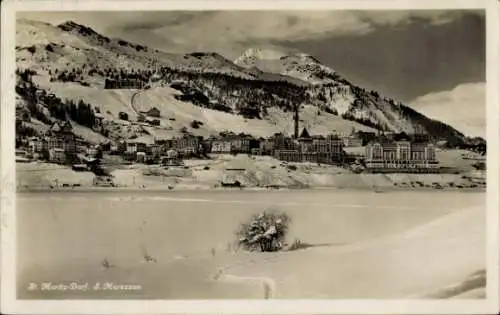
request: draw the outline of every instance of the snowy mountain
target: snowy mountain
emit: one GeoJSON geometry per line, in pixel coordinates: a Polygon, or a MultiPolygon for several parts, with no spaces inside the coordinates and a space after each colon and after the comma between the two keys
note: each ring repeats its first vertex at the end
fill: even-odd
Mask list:
{"type": "Polygon", "coordinates": [[[39,88],[64,99],[83,100],[100,108],[102,113],[111,112],[106,119],[117,120],[117,114],[110,100],[119,95],[122,110],[130,110],[129,97],[135,91],[103,89],[105,79],[110,77],[116,79],[131,78],[148,82],[152,89],[144,92],[141,97],[143,104],[161,103],[167,112],[170,104],[176,103],[176,112],[169,113],[169,118],[162,118],[164,125],[172,125],[172,118],[187,123],[191,118],[203,121],[204,127],[192,132],[214,133],[223,129],[263,135],[286,131],[291,133],[291,114],[297,105],[304,112],[301,118],[301,124],[314,127],[316,132],[349,131],[354,127],[359,130],[379,130],[413,132],[421,129],[433,136],[459,141],[465,138],[460,132],[445,124],[428,118],[403,104],[381,96],[376,91],[368,91],[353,84],[312,56],[295,52],[285,52],[269,49],[249,49],[233,62],[216,53],[206,52],[195,52],[187,54],[172,54],[119,39],[109,38],[85,26],[70,21],[56,26],[45,23],[27,20],[18,20],[16,32],[17,69],[29,69],[35,72],[34,80],[39,88]],[[203,119],[203,115],[219,119],[217,125],[209,119],[203,119]],[[156,76],[156,85],[151,85],[151,79],[156,76]]]}
{"type": "Polygon", "coordinates": [[[407,106],[388,98],[381,96],[377,91],[368,91],[349,82],[333,69],[324,65],[313,56],[302,53],[286,53],[275,50],[250,48],[235,60],[236,64],[249,68],[273,72],[296,78],[309,83],[305,92],[312,101],[319,107],[335,113],[346,119],[357,121],[363,124],[377,128],[391,131],[412,133],[418,130],[424,130],[438,137],[440,132],[445,137],[463,137],[461,133],[439,122],[428,119],[407,106]]]}
{"type": "Polygon", "coordinates": [[[250,48],[233,62],[244,67],[255,67],[266,72],[278,73],[305,81],[311,84],[321,84],[338,82],[341,78],[335,71],[320,63],[317,59],[310,55],[303,53],[290,53],[267,49],[260,49],[250,48]]]}
{"type": "Polygon", "coordinates": [[[18,67],[28,67],[34,69],[70,69],[78,65],[92,66],[102,68],[147,69],[151,69],[156,66],[166,66],[189,71],[203,71],[228,73],[232,75],[250,78],[254,76],[246,74],[243,68],[236,65],[219,54],[202,52],[182,55],[168,53],[140,45],[131,43],[124,40],[106,37],[85,26],[69,21],[56,26],[46,23],[21,19],[17,22],[16,35],[16,46],[18,67]]]}

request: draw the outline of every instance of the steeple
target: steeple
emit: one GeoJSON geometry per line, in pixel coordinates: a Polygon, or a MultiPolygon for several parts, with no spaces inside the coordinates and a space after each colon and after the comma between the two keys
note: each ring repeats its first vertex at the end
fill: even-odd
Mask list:
{"type": "Polygon", "coordinates": [[[299,109],[299,105],[297,104],[295,105],[294,118],[294,137],[296,140],[299,136],[299,112],[298,114],[299,109]]]}
{"type": "Polygon", "coordinates": [[[310,138],[310,135],[307,129],[304,127],[300,135],[300,138],[304,138],[305,139],[310,138]]]}

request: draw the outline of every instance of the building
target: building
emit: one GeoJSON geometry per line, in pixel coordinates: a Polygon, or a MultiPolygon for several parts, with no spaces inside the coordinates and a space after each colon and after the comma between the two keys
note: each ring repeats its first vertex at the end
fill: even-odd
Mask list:
{"type": "Polygon", "coordinates": [[[146,122],[153,126],[160,126],[161,124],[160,120],[158,119],[147,117],[146,118],[146,122]]]}
{"type": "Polygon", "coordinates": [[[228,154],[232,152],[232,141],[228,139],[216,139],[212,141],[211,146],[211,153],[224,154],[228,154]]]}
{"type": "Polygon", "coordinates": [[[275,150],[274,154],[275,158],[282,161],[293,162],[302,162],[302,155],[300,151],[296,150],[275,150]]]}
{"type": "Polygon", "coordinates": [[[148,145],[147,149],[148,153],[149,153],[154,157],[158,157],[163,153],[163,149],[161,145],[154,143],[156,144],[152,144],[148,145]]]}
{"type": "Polygon", "coordinates": [[[73,158],[76,154],[76,138],[72,131],[72,127],[68,120],[64,122],[57,122],[53,124],[46,134],[47,150],[56,149],[62,149],[68,158],[73,158]]]}
{"type": "Polygon", "coordinates": [[[117,80],[105,78],[105,84],[104,88],[107,89],[142,89],[146,87],[146,82],[142,80],[136,79],[123,79],[117,80]]]}
{"type": "Polygon", "coordinates": [[[311,148],[313,152],[326,153],[331,153],[337,155],[342,155],[344,146],[344,142],[337,136],[332,134],[325,137],[319,136],[313,137],[312,145],[311,148]]]}
{"type": "Polygon", "coordinates": [[[293,144],[284,144],[283,149],[279,148],[274,151],[274,156],[278,159],[290,162],[306,162],[332,164],[341,162],[344,158],[343,143],[341,139],[335,135],[328,135],[327,137],[319,136],[311,136],[305,127],[293,144]]]}
{"type": "Polygon", "coordinates": [[[258,141],[249,136],[243,135],[227,135],[226,137],[211,140],[211,153],[223,153],[227,154],[232,153],[245,153],[249,154],[251,151],[251,149],[259,146],[258,141]]]}
{"type": "Polygon", "coordinates": [[[406,140],[394,141],[385,139],[385,140],[370,142],[366,147],[366,156],[365,163],[368,170],[372,172],[397,172],[426,173],[439,172],[439,164],[436,159],[435,148],[433,144],[424,142],[416,143],[406,140]]]}
{"type": "Polygon", "coordinates": [[[53,148],[49,149],[49,161],[53,162],[54,163],[65,163],[66,159],[66,155],[64,150],[60,148],[53,148]]]}
{"type": "Polygon", "coordinates": [[[126,151],[126,146],[127,148],[126,142],[122,141],[117,141],[119,142],[113,143],[110,146],[110,151],[113,153],[122,153],[126,151]]]}
{"type": "Polygon", "coordinates": [[[35,138],[31,138],[28,143],[28,151],[33,154],[34,153],[41,153],[47,150],[48,150],[48,148],[47,141],[44,140],[37,137],[33,137],[35,138]]]}
{"type": "Polygon", "coordinates": [[[298,145],[299,143],[299,148],[301,152],[312,152],[313,139],[310,135],[307,129],[304,127],[300,135],[297,139],[298,145]]]}
{"type": "Polygon", "coordinates": [[[49,150],[55,148],[59,149],[63,149],[64,146],[63,141],[61,138],[52,136],[46,137],[47,147],[49,150]]]}
{"type": "Polygon", "coordinates": [[[99,152],[98,145],[94,146],[87,147],[86,151],[86,155],[89,157],[93,157],[94,158],[98,156],[99,152]]]}
{"type": "Polygon", "coordinates": [[[166,156],[162,156],[160,159],[160,161],[161,165],[166,166],[180,166],[184,165],[183,161],[179,158],[179,156],[178,152],[172,149],[171,149],[166,152],[166,156]]]}
{"type": "Polygon", "coordinates": [[[161,113],[159,109],[155,107],[152,107],[152,108],[146,111],[141,111],[140,113],[146,116],[152,117],[159,118],[161,117],[161,113]]]}
{"type": "Polygon", "coordinates": [[[215,139],[211,137],[207,138],[209,139],[205,139],[201,140],[200,144],[202,148],[202,152],[206,154],[211,153],[212,148],[212,144],[215,139]]]}
{"type": "Polygon", "coordinates": [[[147,147],[145,143],[136,141],[129,141],[131,142],[127,142],[126,151],[126,153],[130,153],[145,152],[147,147]]]}
{"type": "Polygon", "coordinates": [[[152,143],[151,139],[147,137],[140,137],[135,139],[129,140],[126,141],[125,151],[125,155],[129,160],[133,160],[137,157],[137,153],[141,152],[146,153],[147,151],[147,146],[152,143]]]}
{"type": "MultiPolygon", "coordinates": [[[[277,150],[297,150],[298,148],[298,144],[296,140],[292,138],[286,136],[280,133],[277,133],[265,141],[263,142],[266,143],[271,143],[272,150],[271,154],[272,154],[277,150]]],[[[266,144],[263,145],[266,146],[266,144]]]]}
{"type": "Polygon", "coordinates": [[[144,163],[146,162],[147,156],[145,152],[139,151],[141,152],[136,152],[136,161],[139,163],[144,163]]]}
{"type": "Polygon", "coordinates": [[[192,135],[185,134],[180,137],[174,138],[173,144],[173,148],[174,148],[178,151],[180,155],[184,156],[197,154],[201,151],[200,138],[192,135]]]}
{"type": "Polygon", "coordinates": [[[362,139],[356,136],[352,135],[348,136],[347,136],[342,139],[343,141],[343,145],[346,147],[359,147],[363,146],[363,142],[362,139]]]}
{"type": "Polygon", "coordinates": [[[77,138],[76,141],[76,152],[81,153],[85,153],[87,149],[87,144],[82,140],[77,138]]]}
{"type": "MultiPolygon", "coordinates": [[[[146,116],[144,114],[140,113],[139,113],[137,117],[137,122],[140,122],[145,123],[146,121],[146,116]]],[[[146,125],[144,124],[143,124],[144,126],[146,125]]]]}
{"type": "Polygon", "coordinates": [[[251,145],[251,137],[245,136],[241,136],[237,136],[231,137],[230,142],[231,140],[231,153],[250,153],[251,145]]]}
{"type": "Polygon", "coordinates": [[[274,150],[274,143],[273,139],[266,139],[259,142],[259,151],[260,155],[272,155],[274,150]]]}

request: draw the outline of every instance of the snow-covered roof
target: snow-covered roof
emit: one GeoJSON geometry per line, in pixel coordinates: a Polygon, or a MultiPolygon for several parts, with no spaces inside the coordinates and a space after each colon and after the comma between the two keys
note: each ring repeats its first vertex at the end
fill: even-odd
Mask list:
{"type": "Polygon", "coordinates": [[[143,136],[133,139],[131,139],[127,140],[127,143],[136,143],[149,144],[153,144],[154,142],[152,138],[153,137],[147,136],[143,136]]]}

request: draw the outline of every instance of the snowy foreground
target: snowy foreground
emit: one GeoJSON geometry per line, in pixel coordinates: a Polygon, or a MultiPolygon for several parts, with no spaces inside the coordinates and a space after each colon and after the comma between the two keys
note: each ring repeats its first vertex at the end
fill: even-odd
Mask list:
{"type": "MultiPolygon", "coordinates": [[[[295,298],[312,298],[327,297],[345,298],[368,297],[372,298],[419,297],[451,297],[478,288],[481,282],[479,271],[485,267],[485,257],[484,212],[480,209],[470,209],[451,214],[406,232],[375,240],[338,248],[318,248],[300,252],[289,253],[278,259],[232,268],[229,272],[233,274],[266,278],[277,291],[273,293],[278,297],[295,298]]],[[[481,292],[475,291],[475,295],[481,296],[481,292]]]]}
{"type": "Polygon", "coordinates": [[[427,193],[406,192],[379,194],[371,192],[248,192],[235,193],[195,192],[155,194],[97,193],[42,193],[20,194],[18,202],[19,245],[18,292],[20,298],[159,298],[179,299],[239,298],[484,298],[485,241],[485,216],[484,193],[427,193]],[[291,236],[313,246],[290,252],[270,253],[246,253],[234,250],[231,245],[236,227],[252,214],[280,200],[280,210],[287,211],[292,218],[291,236]],[[30,282],[60,284],[76,282],[82,285],[108,284],[117,286],[116,290],[60,291],[56,290],[34,291],[26,290],[30,282]],[[120,289],[120,285],[139,285],[137,290],[120,289]]]}

